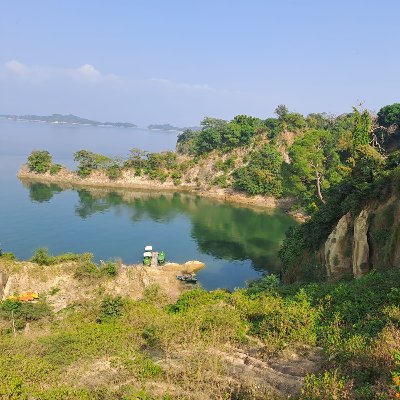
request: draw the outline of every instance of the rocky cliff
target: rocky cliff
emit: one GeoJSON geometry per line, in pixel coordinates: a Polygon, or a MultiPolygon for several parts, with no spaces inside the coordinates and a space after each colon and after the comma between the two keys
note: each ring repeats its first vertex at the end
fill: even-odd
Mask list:
{"type": "Polygon", "coordinates": [[[393,196],[383,202],[376,202],[367,206],[354,216],[349,213],[341,217],[324,244],[320,252],[323,256],[323,262],[326,267],[327,276],[329,280],[336,280],[346,276],[361,277],[372,269],[383,270],[395,267],[400,268],[400,197],[393,196]]]}

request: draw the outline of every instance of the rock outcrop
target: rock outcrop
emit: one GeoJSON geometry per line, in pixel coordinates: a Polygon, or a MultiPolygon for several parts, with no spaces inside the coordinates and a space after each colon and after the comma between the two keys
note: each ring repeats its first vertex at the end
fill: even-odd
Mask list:
{"type": "Polygon", "coordinates": [[[394,267],[400,268],[400,202],[398,197],[393,196],[383,201],[372,203],[367,206],[357,215],[352,217],[349,213],[341,217],[336,226],[328,237],[320,251],[323,255],[328,278],[331,282],[345,276],[352,276],[358,278],[364,275],[372,269],[383,270],[394,267]]]}
{"type": "Polygon", "coordinates": [[[5,288],[8,280],[8,276],[3,272],[0,271],[0,301],[2,300],[4,293],[5,288]]]}
{"type": "Polygon", "coordinates": [[[369,271],[369,255],[370,253],[368,241],[368,218],[369,214],[368,210],[362,210],[360,214],[355,218],[354,225],[354,233],[353,246],[352,263],[353,275],[357,278],[362,276],[369,271]]]}
{"type": "Polygon", "coordinates": [[[340,278],[348,274],[351,269],[351,254],[352,240],[351,227],[352,219],[350,214],[348,213],[341,218],[335,228],[329,236],[324,246],[325,261],[328,279],[336,278],[340,278]]]}

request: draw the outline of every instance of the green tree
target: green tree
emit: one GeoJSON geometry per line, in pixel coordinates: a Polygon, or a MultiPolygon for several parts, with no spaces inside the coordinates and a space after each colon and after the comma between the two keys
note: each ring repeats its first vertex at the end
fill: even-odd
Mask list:
{"type": "Polygon", "coordinates": [[[285,105],[281,104],[282,105],[278,105],[275,110],[275,114],[277,115],[280,120],[283,120],[285,117],[289,112],[288,108],[285,105]]]}
{"type": "Polygon", "coordinates": [[[178,135],[176,149],[178,153],[185,154],[193,154],[195,150],[194,147],[195,139],[199,132],[191,129],[186,129],[178,135]]]}
{"type": "Polygon", "coordinates": [[[364,145],[368,145],[370,141],[371,125],[372,124],[371,119],[369,112],[365,109],[362,113],[354,106],[354,126],[352,138],[352,149],[354,154],[356,149],[360,146],[364,145]]]}
{"type": "Polygon", "coordinates": [[[379,125],[386,127],[386,128],[391,126],[394,125],[400,126],[400,103],[393,103],[395,104],[385,106],[380,109],[377,115],[378,117],[378,121],[379,125]]]}
{"type": "Polygon", "coordinates": [[[52,157],[48,151],[42,150],[40,151],[34,151],[29,155],[28,160],[28,166],[30,170],[35,172],[38,173],[43,173],[47,172],[50,168],[52,164],[52,157]]]}
{"type": "Polygon", "coordinates": [[[243,191],[251,195],[263,194],[267,194],[279,197],[282,195],[281,167],[283,162],[283,157],[273,145],[266,144],[258,151],[252,153],[248,165],[247,165],[236,170],[233,175],[234,177],[234,188],[238,190],[243,191]]]}
{"type": "MultiPolygon", "coordinates": [[[[306,200],[311,201],[315,193],[321,202],[325,203],[323,195],[323,188],[331,186],[327,176],[336,170],[339,165],[339,157],[335,150],[332,135],[330,132],[322,130],[312,130],[307,132],[301,137],[296,140],[292,146],[289,153],[291,163],[288,167],[288,172],[287,176],[290,192],[295,195],[300,195],[306,200]]],[[[331,180],[337,180],[339,176],[334,176],[331,180]]]]}
{"type": "Polygon", "coordinates": [[[83,177],[88,176],[92,173],[93,170],[102,169],[102,168],[106,169],[113,162],[109,157],[99,154],[95,153],[85,150],[80,150],[74,153],[74,161],[79,163],[78,166],[78,174],[83,177]]]}

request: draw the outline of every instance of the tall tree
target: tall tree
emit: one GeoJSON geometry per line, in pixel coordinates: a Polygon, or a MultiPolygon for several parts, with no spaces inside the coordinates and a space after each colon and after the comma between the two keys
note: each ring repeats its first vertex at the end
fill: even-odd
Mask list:
{"type": "Polygon", "coordinates": [[[355,107],[353,107],[354,113],[354,127],[353,131],[352,140],[353,154],[359,146],[368,145],[370,141],[371,131],[371,127],[372,123],[370,114],[366,109],[362,113],[355,107]]]}
{"type": "MultiPolygon", "coordinates": [[[[287,177],[290,190],[294,195],[301,195],[305,200],[312,201],[312,197],[316,195],[322,203],[326,203],[323,196],[323,188],[328,187],[330,183],[328,177],[339,165],[339,158],[335,150],[331,133],[323,130],[312,130],[307,132],[301,137],[296,139],[289,152],[291,163],[288,167],[289,173],[287,177]]],[[[336,178],[331,180],[337,180],[337,176],[336,178]]]]}

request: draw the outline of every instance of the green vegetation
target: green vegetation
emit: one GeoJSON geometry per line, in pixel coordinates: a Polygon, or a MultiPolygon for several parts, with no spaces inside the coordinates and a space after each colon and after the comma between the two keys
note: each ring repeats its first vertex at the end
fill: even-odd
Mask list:
{"type": "MultiPolygon", "coordinates": [[[[334,399],[390,399],[398,387],[400,340],[400,271],[393,270],[383,273],[373,272],[358,280],[333,284],[283,285],[272,275],[252,283],[249,288],[230,292],[222,290],[210,292],[200,289],[187,290],[174,303],[169,300],[158,286],[148,286],[141,301],[97,291],[96,298],[73,302],[54,315],[48,303],[61,293],[60,288],[41,295],[38,303],[22,303],[10,299],[0,303],[0,399],[130,399],[170,399],[213,398],[238,399],[263,398],[242,373],[240,381],[232,378],[231,359],[235,357],[234,349],[241,349],[262,359],[279,358],[283,351],[300,352],[305,348],[323,347],[324,353],[319,372],[308,375],[299,395],[301,400],[334,399]],[[28,321],[30,334],[23,331],[28,321]],[[12,326],[13,321],[17,333],[14,337],[12,326]]],[[[97,287],[101,276],[95,275],[84,286],[97,287]]],[[[86,256],[82,255],[75,263],[77,272],[86,256]]],[[[58,255],[57,260],[69,260],[71,255],[58,255]]]]}
{"type": "Polygon", "coordinates": [[[85,150],[81,150],[74,153],[74,161],[78,162],[78,168],[77,172],[79,176],[84,177],[88,176],[95,170],[103,168],[109,168],[110,164],[112,160],[108,157],[100,154],[95,153],[85,150]]]}
{"type": "Polygon", "coordinates": [[[61,255],[55,256],[50,255],[47,248],[41,248],[37,249],[31,259],[31,261],[40,265],[53,265],[58,264],[63,262],[83,260],[90,260],[92,256],[88,253],[81,255],[82,254],[66,253],[61,255]]]}
{"type": "Polygon", "coordinates": [[[249,156],[248,165],[235,170],[234,175],[234,181],[233,185],[235,189],[245,192],[251,195],[262,194],[272,195],[278,197],[282,196],[283,188],[282,180],[280,172],[283,160],[282,156],[274,147],[269,144],[265,144],[259,151],[252,152],[249,156]]]}
{"type": "Polygon", "coordinates": [[[30,170],[35,172],[38,173],[44,173],[48,171],[52,165],[52,157],[48,151],[34,151],[29,155],[28,160],[28,166],[30,170]]]}
{"type": "Polygon", "coordinates": [[[28,158],[27,163],[29,170],[37,173],[42,174],[49,171],[51,175],[56,175],[63,167],[59,164],[52,164],[52,157],[49,152],[44,150],[38,151],[32,151],[28,158]]]}
{"type": "MultiPolygon", "coordinates": [[[[400,174],[400,169],[393,160],[397,157],[396,153],[385,159],[373,148],[369,146],[360,146],[357,150],[354,158],[355,164],[349,175],[327,191],[326,202],[312,216],[310,220],[299,226],[293,228],[287,233],[286,238],[280,251],[280,256],[286,281],[292,282],[299,279],[307,281],[314,280],[323,280],[325,269],[318,260],[318,252],[341,217],[348,213],[353,216],[358,215],[363,208],[371,202],[378,201],[382,202],[393,196],[399,196],[398,185],[400,174]]],[[[371,243],[378,245],[381,260],[376,260],[375,267],[387,268],[393,265],[388,259],[393,246],[399,238],[399,233],[395,227],[385,231],[393,222],[393,214],[389,217],[376,218],[371,222],[371,243]]]]}
{"type": "MultiPolygon", "coordinates": [[[[276,108],[276,118],[262,119],[239,114],[230,121],[207,117],[201,122],[201,129],[186,129],[178,136],[176,152],[151,153],[134,148],[126,159],[115,159],[85,150],[74,153],[74,160],[78,163],[77,174],[83,178],[90,176],[93,171],[100,171],[110,180],[120,180],[125,172],[163,183],[167,181],[177,186],[188,185],[193,188],[208,190],[214,186],[238,191],[251,195],[264,195],[278,197],[293,197],[296,201],[295,207],[305,213],[311,215],[323,206],[334,187],[350,179],[362,158],[385,156],[398,148],[398,135],[399,131],[398,104],[382,107],[377,116],[355,106],[351,113],[335,116],[322,113],[312,113],[305,117],[298,113],[290,112],[283,104],[276,108]]],[[[30,169],[39,173],[49,170],[56,175],[61,167],[51,164],[51,156],[43,150],[27,161],[30,169]]]]}

